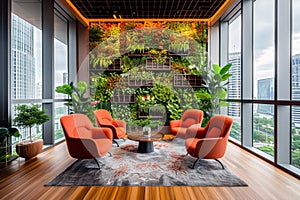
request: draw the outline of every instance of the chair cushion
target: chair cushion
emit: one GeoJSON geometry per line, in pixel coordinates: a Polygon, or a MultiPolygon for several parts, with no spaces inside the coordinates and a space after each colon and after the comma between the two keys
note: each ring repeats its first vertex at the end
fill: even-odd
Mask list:
{"type": "Polygon", "coordinates": [[[106,125],[111,125],[112,123],[112,121],[106,118],[104,118],[101,120],[101,124],[106,125]]]}
{"type": "Polygon", "coordinates": [[[74,137],[79,138],[89,138],[91,137],[91,133],[90,130],[85,127],[79,127],[75,128],[75,130],[74,137]]]}
{"type": "Polygon", "coordinates": [[[208,132],[207,131],[206,138],[217,138],[221,136],[221,130],[219,128],[215,127],[211,128],[208,132]]]}
{"type": "Polygon", "coordinates": [[[115,128],[116,130],[117,138],[123,138],[121,137],[125,136],[126,132],[126,129],[121,127],[117,127],[115,128]]]}
{"type": "Polygon", "coordinates": [[[100,155],[101,156],[105,155],[110,150],[112,145],[112,141],[108,139],[104,138],[100,138],[102,139],[96,139],[95,141],[98,148],[98,151],[100,155]]]}
{"type": "Polygon", "coordinates": [[[189,154],[194,157],[197,157],[197,152],[196,150],[197,144],[200,139],[192,138],[187,138],[185,141],[185,143],[186,149],[189,154]]]}
{"type": "Polygon", "coordinates": [[[111,121],[112,125],[116,126],[114,127],[119,127],[118,123],[116,122],[118,121],[113,121],[115,120],[111,121]]]}
{"type": "Polygon", "coordinates": [[[193,118],[188,118],[184,119],[182,123],[182,127],[188,128],[189,127],[192,125],[197,123],[195,119],[193,118]]]}
{"type": "Polygon", "coordinates": [[[176,129],[176,136],[175,134],[176,137],[185,139],[186,135],[186,132],[187,128],[179,127],[178,128],[174,128],[175,131],[176,129]]]}

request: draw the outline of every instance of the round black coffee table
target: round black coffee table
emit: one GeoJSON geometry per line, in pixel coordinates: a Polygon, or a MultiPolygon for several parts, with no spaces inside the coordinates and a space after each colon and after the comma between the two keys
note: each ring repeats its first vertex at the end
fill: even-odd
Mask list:
{"type": "Polygon", "coordinates": [[[153,142],[162,140],[163,138],[163,134],[161,133],[152,133],[150,137],[143,135],[143,134],[142,130],[141,132],[137,131],[139,132],[132,132],[127,134],[127,138],[131,140],[138,141],[139,143],[137,152],[140,153],[150,153],[154,151],[153,144],[153,142]]]}

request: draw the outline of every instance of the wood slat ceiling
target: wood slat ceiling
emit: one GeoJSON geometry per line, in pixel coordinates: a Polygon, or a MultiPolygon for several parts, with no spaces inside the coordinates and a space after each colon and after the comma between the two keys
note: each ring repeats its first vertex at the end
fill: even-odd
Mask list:
{"type": "Polygon", "coordinates": [[[119,18],[120,16],[125,19],[139,18],[141,19],[145,18],[152,19],[150,18],[157,19],[182,19],[205,18],[209,18],[213,16],[215,12],[219,9],[226,0],[70,0],[73,4],[81,13],[85,18],[90,19],[108,19],[113,18],[113,13],[119,18]]]}

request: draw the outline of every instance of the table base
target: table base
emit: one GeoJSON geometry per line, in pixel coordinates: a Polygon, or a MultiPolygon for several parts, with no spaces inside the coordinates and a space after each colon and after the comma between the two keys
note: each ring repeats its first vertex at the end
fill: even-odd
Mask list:
{"type": "Polygon", "coordinates": [[[140,153],[150,153],[154,151],[153,144],[153,142],[144,142],[140,141],[139,143],[137,152],[140,153]]]}

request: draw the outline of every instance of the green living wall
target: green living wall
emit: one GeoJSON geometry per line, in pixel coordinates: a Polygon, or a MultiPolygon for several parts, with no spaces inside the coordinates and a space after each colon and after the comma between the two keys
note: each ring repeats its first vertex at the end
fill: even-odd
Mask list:
{"type": "Polygon", "coordinates": [[[193,108],[207,111],[209,102],[204,98],[208,95],[208,91],[203,85],[203,79],[206,75],[207,61],[207,44],[208,38],[207,31],[208,27],[206,22],[148,22],[94,23],[90,25],[90,52],[89,56],[90,72],[91,98],[96,102],[96,108],[104,108],[110,111],[114,118],[125,120],[129,128],[139,127],[147,125],[154,127],[168,124],[170,120],[180,118],[184,110],[193,108]]]}

